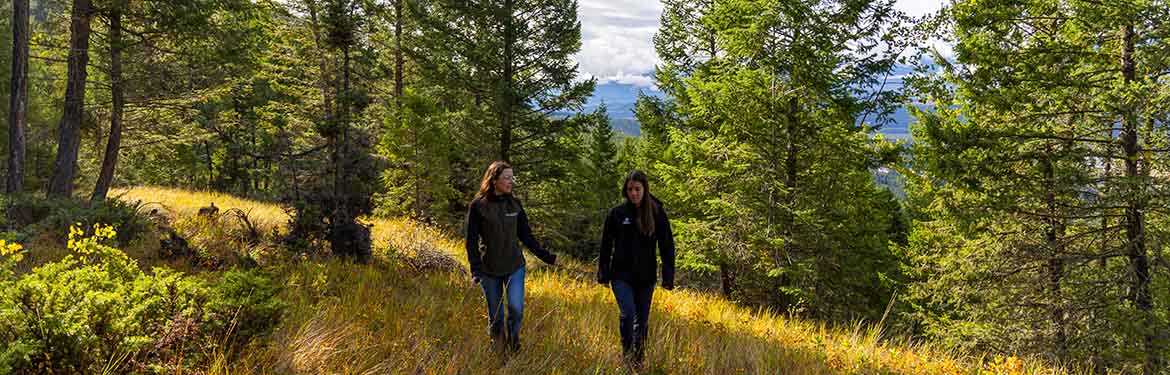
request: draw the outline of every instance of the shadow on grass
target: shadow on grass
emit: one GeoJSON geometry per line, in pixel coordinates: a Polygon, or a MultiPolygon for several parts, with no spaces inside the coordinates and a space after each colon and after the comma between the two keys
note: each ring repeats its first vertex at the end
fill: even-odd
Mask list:
{"type": "MultiPolygon", "coordinates": [[[[808,348],[788,345],[775,338],[760,337],[743,329],[731,328],[721,323],[677,314],[665,308],[661,297],[656,297],[651,313],[646,365],[650,373],[679,374],[730,374],[734,373],[755,374],[813,374],[846,373],[880,374],[894,372],[860,364],[835,361],[824,352],[808,348]]],[[[606,361],[602,368],[577,368],[589,373],[622,373],[619,360],[620,348],[618,309],[609,289],[592,282],[584,282],[570,274],[569,281],[546,268],[533,270],[528,294],[530,314],[572,317],[566,321],[535,321],[542,330],[558,329],[564,331],[556,343],[576,350],[591,351],[606,361]]]]}
{"type": "MultiPolygon", "coordinates": [[[[490,350],[486,314],[481,290],[458,272],[412,273],[393,263],[370,266],[331,261],[324,264],[304,263],[285,270],[289,288],[285,296],[292,306],[283,324],[259,353],[240,361],[234,373],[308,373],[543,374],[629,374],[621,363],[617,311],[611,292],[573,270],[555,269],[533,264],[526,282],[526,305],[521,351],[505,360],[490,350]]],[[[864,359],[837,357],[821,349],[823,338],[811,338],[811,342],[785,342],[793,339],[755,333],[740,325],[677,311],[656,291],[647,356],[647,373],[662,374],[882,374],[895,372],[875,367],[864,359]]]]}

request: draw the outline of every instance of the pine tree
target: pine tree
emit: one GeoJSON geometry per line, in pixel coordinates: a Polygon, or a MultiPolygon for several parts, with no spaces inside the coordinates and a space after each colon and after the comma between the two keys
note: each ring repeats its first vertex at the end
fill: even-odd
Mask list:
{"type": "Polygon", "coordinates": [[[619,185],[618,181],[622,178],[616,168],[617,148],[615,144],[615,134],[609,120],[606,106],[603,104],[591,114],[591,126],[587,141],[589,146],[586,156],[590,170],[589,185],[597,195],[597,199],[592,204],[593,208],[603,216],[605,211],[615,200],[615,189],[619,185]]]}
{"type": "Polygon", "coordinates": [[[1164,59],[1149,57],[1166,52],[1165,24],[1145,22],[1166,14],[1165,4],[1028,1],[1011,3],[962,0],[949,13],[957,43],[954,63],[938,58],[944,73],[921,82],[920,93],[931,102],[932,110],[918,110],[920,121],[915,130],[913,199],[917,218],[909,246],[919,270],[914,288],[927,333],[970,346],[1041,354],[1059,361],[1093,361],[1098,368],[1140,367],[1152,374],[1165,356],[1166,320],[1158,317],[1151,287],[1157,278],[1149,264],[1152,243],[1163,240],[1157,229],[1163,213],[1147,208],[1165,204],[1160,191],[1166,158],[1165,107],[1157,105],[1166,86],[1156,82],[1168,66],[1164,59]]]}
{"type": "MultiPolygon", "coordinates": [[[[499,1],[417,0],[412,2],[412,8],[422,31],[418,44],[427,46],[426,51],[416,51],[416,57],[441,85],[472,97],[473,106],[492,117],[492,121],[480,124],[484,129],[479,131],[496,139],[495,145],[488,147],[497,159],[508,161],[518,168],[540,174],[553,164],[550,155],[568,155],[559,140],[568,132],[578,131],[583,121],[558,115],[580,108],[593,90],[595,80],[574,82],[578,68],[571,58],[580,48],[580,23],[577,18],[577,2],[570,0],[509,0],[499,1]]],[[[481,143],[483,137],[470,137],[481,143]]]]}
{"type": "Polygon", "coordinates": [[[759,1],[723,1],[704,4],[667,2],[661,30],[654,42],[665,64],[658,68],[657,80],[673,101],[656,103],[643,100],[648,117],[671,125],[666,160],[658,170],[676,205],[683,207],[682,227],[695,249],[706,249],[691,256],[697,269],[720,268],[726,294],[739,293],[745,300],[807,310],[814,315],[835,318],[881,313],[870,306],[884,306],[889,299],[892,276],[882,275],[897,263],[887,247],[889,215],[867,169],[884,160],[867,135],[879,126],[899,99],[898,93],[876,89],[893,67],[905,44],[901,26],[905,20],[889,1],[776,3],[759,1]],[[652,115],[672,107],[673,116],[652,115]]]}
{"type": "Polygon", "coordinates": [[[57,156],[54,163],[52,176],[47,192],[48,197],[67,198],[72,196],[76,174],[76,166],[81,139],[80,126],[84,113],[91,27],[94,10],[90,0],[75,0],[72,2],[67,82],[63,112],[58,128],[57,156]]]}
{"type": "Polygon", "coordinates": [[[11,79],[8,124],[8,145],[9,149],[5,193],[10,194],[16,194],[22,192],[24,188],[25,150],[25,134],[27,126],[28,106],[28,69],[30,28],[29,23],[29,0],[13,0],[13,7],[12,30],[13,34],[12,43],[11,79]]]}

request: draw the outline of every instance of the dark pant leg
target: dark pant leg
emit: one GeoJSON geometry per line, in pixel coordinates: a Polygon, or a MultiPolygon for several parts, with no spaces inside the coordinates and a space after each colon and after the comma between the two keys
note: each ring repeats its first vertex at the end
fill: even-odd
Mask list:
{"type": "Polygon", "coordinates": [[[652,283],[645,286],[637,286],[633,287],[633,292],[635,312],[633,324],[633,342],[634,358],[636,362],[641,362],[644,357],[645,347],[645,342],[648,335],[649,320],[653,293],[656,285],[652,283]]]}
{"type": "Polygon", "coordinates": [[[634,320],[636,315],[633,289],[630,284],[622,280],[613,280],[611,283],[611,288],[614,294],[619,310],[619,329],[621,336],[621,342],[624,354],[628,356],[633,354],[632,349],[634,320]]]}

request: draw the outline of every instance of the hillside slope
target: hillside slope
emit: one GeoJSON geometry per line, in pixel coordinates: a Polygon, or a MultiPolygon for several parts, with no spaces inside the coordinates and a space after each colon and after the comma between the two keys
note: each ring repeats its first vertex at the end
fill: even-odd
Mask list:
{"type": "MultiPolygon", "coordinates": [[[[610,290],[592,281],[591,266],[572,261],[554,269],[530,258],[521,352],[504,363],[487,347],[486,314],[481,293],[464,272],[462,241],[448,234],[409,221],[397,219],[373,219],[377,261],[367,266],[335,261],[290,261],[271,266],[288,287],[284,293],[290,307],[279,327],[266,341],[251,344],[240,358],[217,364],[211,373],[333,373],[356,374],[393,373],[445,374],[509,373],[514,374],[626,374],[620,362],[616,310],[610,290]]],[[[879,330],[862,325],[841,329],[741,307],[715,296],[685,290],[667,291],[660,289],[654,295],[647,363],[651,373],[678,374],[1037,374],[1058,372],[1012,358],[983,360],[959,356],[921,344],[908,344],[881,339],[879,330]]],[[[269,231],[287,220],[284,212],[273,206],[223,195],[158,188],[137,188],[115,192],[123,199],[159,203],[177,215],[190,215],[211,201],[223,209],[239,207],[269,231]]]]}

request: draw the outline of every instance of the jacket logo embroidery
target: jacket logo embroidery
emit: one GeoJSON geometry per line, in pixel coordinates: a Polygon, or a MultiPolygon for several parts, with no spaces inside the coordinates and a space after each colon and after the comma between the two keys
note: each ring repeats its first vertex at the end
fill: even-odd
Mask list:
{"type": "Polygon", "coordinates": [[[512,217],[517,216],[518,214],[518,212],[513,212],[515,213],[506,213],[505,216],[512,217]]]}
{"type": "Polygon", "coordinates": [[[632,224],[631,219],[627,217],[628,218],[624,218],[622,224],[625,225],[632,224]]]}

